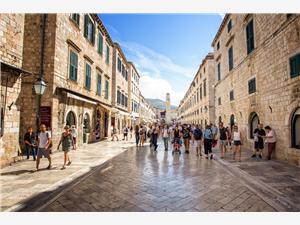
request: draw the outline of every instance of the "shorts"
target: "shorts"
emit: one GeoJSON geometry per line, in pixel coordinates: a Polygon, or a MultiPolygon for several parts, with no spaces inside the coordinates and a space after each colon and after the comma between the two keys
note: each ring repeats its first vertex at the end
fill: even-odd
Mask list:
{"type": "Polygon", "coordinates": [[[71,151],[71,147],[66,147],[68,148],[63,148],[64,153],[65,152],[67,152],[71,151]]]}
{"type": "Polygon", "coordinates": [[[226,147],[227,143],[227,140],[218,140],[220,141],[219,144],[220,142],[219,146],[222,147],[226,147]]]}
{"type": "Polygon", "coordinates": [[[257,149],[264,149],[264,143],[262,142],[254,142],[254,148],[257,149]]]}
{"type": "Polygon", "coordinates": [[[37,157],[42,158],[43,155],[45,158],[49,158],[50,156],[50,150],[48,149],[42,148],[38,148],[37,155],[37,157]]]}
{"type": "Polygon", "coordinates": [[[241,141],[234,141],[233,145],[234,144],[236,146],[240,146],[241,145],[241,141]]]}
{"type": "Polygon", "coordinates": [[[124,136],[127,136],[128,134],[129,133],[124,133],[124,136]]]}
{"type": "Polygon", "coordinates": [[[195,145],[196,149],[197,147],[201,147],[201,140],[195,140],[195,145]]]}

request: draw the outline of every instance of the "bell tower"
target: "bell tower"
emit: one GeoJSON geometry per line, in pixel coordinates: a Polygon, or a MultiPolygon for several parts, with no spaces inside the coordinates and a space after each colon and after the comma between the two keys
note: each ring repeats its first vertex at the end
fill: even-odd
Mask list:
{"type": "Polygon", "coordinates": [[[171,107],[169,106],[171,106],[170,99],[170,95],[168,92],[166,95],[166,112],[170,111],[171,107]]]}

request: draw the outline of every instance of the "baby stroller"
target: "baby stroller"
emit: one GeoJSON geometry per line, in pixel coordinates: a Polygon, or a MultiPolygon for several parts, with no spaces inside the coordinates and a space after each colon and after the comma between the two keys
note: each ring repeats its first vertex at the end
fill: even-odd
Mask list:
{"type": "Polygon", "coordinates": [[[181,154],[180,148],[182,144],[182,142],[180,138],[174,138],[172,142],[173,145],[173,149],[172,154],[173,154],[177,152],[177,153],[181,154]]]}

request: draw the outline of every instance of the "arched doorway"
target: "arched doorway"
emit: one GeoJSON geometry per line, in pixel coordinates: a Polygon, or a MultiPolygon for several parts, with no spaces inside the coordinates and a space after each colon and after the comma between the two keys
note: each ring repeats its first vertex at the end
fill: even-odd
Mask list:
{"type": "Polygon", "coordinates": [[[233,114],[230,116],[230,128],[232,132],[232,129],[235,124],[235,118],[233,114]]]}
{"type": "Polygon", "coordinates": [[[219,121],[219,125],[222,121],[222,117],[220,115],[218,121],[219,121]]]}
{"type": "Polygon", "coordinates": [[[300,148],[300,108],[298,108],[293,115],[291,123],[291,129],[292,127],[291,134],[291,139],[292,147],[295,148],[300,148]]]}
{"type": "Polygon", "coordinates": [[[256,112],[252,112],[249,117],[249,130],[250,138],[253,139],[254,137],[253,132],[254,134],[254,130],[258,127],[256,126],[260,123],[259,118],[256,112]]]}
{"type": "Polygon", "coordinates": [[[76,120],[75,113],[73,111],[69,111],[66,118],[66,125],[70,126],[75,125],[76,127],[76,120]]]}
{"type": "Polygon", "coordinates": [[[101,129],[100,130],[101,126],[101,113],[99,109],[97,109],[96,113],[96,117],[95,132],[96,138],[97,140],[100,139],[101,129]]]}
{"type": "Polygon", "coordinates": [[[84,114],[83,123],[83,143],[87,143],[88,142],[88,138],[90,131],[90,117],[88,113],[86,113],[84,114]]]}
{"type": "Polygon", "coordinates": [[[108,135],[108,122],[109,122],[108,118],[108,114],[109,113],[105,112],[104,119],[104,127],[105,125],[104,136],[107,137],[108,135]]]}

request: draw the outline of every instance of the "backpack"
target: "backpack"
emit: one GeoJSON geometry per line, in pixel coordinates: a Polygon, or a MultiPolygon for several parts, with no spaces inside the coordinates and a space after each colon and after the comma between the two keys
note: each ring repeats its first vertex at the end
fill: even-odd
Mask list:
{"type": "Polygon", "coordinates": [[[184,129],[183,134],[184,132],[183,137],[184,138],[187,139],[185,138],[190,138],[190,133],[188,129],[184,129]]]}
{"type": "Polygon", "coordinates": [[[204,138],[207,139],[213,139],[213,134],[211,129],[206,129],[204,133],[204,138]]]}
{"type": "Polygon", "coordinates": [[[195,140],[200,140],[202,137],[202,131],[198,128],[196,128],[193,133],[195,140]]]}

